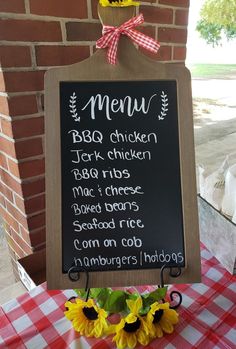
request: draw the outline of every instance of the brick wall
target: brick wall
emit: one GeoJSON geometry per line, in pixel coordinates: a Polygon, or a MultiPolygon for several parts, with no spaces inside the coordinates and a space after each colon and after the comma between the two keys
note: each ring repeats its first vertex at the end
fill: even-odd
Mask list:
{"type": "MultiPolygon", "coordinates": [[[[43,99],[44,73],[50,67],[75,63],[88,57],[93,52],[95,41],[102,33],[97,14],[97,0],[0,0],[0,60],[1,66],[0,81],[0,214],[4,220],[14,269],[16,259],[34,252],[45,247],[45,191],[44,174],[45,170],[44,161],[44,116],[43,99]]],[[[158,56],[150,55],[158,61],[184,62],[186,53],[187,28],[189,0],[154,0],[152,1],[143,1],[140,10],[144,15],[146,23],[142,30],[149,35],[159,40],[162,45],[158,56]]]]}

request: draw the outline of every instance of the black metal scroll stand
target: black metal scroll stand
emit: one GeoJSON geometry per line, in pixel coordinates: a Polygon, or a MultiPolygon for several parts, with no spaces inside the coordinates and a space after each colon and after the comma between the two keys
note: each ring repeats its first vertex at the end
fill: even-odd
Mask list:
{"type": "MultiPolygon", "coordinates": [[[[77,282],[80,278],[80,273],[85,271],[86,275],[86,284],[85,288],[86,296],[86,303],[88,300],[90,292],[89,283],[89,271],[84,268],[77,268],[76,266],[72,266],[68,271],[68,275],[69,279],[73,282],[77,282]]],[[[160,276],[161,284],[157,287],[162,288],[164,287],[164,273],[165,269],[169,268],[169,274],[172,278],[176,278],[180,276],[181,274],[181,268],[179,267],[169,267],[165,265],[163,265],[160,272],[160,276]],[[177,269],[176,273],[173,269],[177,269]]],[[[173,290],[170,294],[170,298],[172,303],[175,299],[174,295],[177,295],[179,299],[177,304],[173,305],[170,306],[170,309],[176,309],[181,305],[182,301],[182,296],[180,292],[178,291],[173,290]]],[[[69,301],[76,299],[75,295],[68,300],[69,301]]],[[[165,302],[164,298],[163,300],[162,299],[163,303],[165,302]]]]}
{"type": "MultiPolygon", "coordinates": [[[[86,274],[86,283],[85,287],[86,297],[86,303],[88,300],[90,292],[89,283],[89,271],[84,268],[77,268],[76,266],[72,266],[68,271],[68,275],[69,279],[73,282],[77,282],[80,278],[80,274],[81,272],[85,272],[86,274]]],[[[67,301],[70,301],[75,299],[77,298],[73,296],[67,301]]]]}
{"type": "MultiPolygon", "coordinates": [[[[163,288],[164,286],[164,273],[165,269],[169,268],[169,274],[172,278],[176,278],[180,276],[182,271],[181,272],[181,267],[169,267],[165,265],[163,265],[160,272],[160,277],[161,283],[159,287],[163,288]],[[174,273],[174,269],[177,269],[176,273],[175,271],[174,273]]],[[[173,296],[177,295],[179,299],[177,304],[170,306],[170,309],[176,309],[181,305],[182,301],[182,296],[180,292],[178,291],[173,290],[170,294],[170,298],[172,303],[175,299],[175,297],[173,296]]],[[[165,300],[161,300],[164,302],[165,302],[165,300]]]]}

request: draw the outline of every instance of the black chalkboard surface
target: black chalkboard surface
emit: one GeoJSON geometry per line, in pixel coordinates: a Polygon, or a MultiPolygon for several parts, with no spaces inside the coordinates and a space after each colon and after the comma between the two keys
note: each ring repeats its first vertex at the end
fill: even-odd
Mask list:
{"type": "Polygon", "coordinates": [[[90,271],[98,271],[161,268],[163,264],[171,266],[185,266],[185,259],[179,149],[178,115],[177,100],[177,85],[175,80],[154,81],[60,82],[61,144],[62,205],[61,209],[62,221],[62,269],[65,274],[74,264],[90,271]]]}

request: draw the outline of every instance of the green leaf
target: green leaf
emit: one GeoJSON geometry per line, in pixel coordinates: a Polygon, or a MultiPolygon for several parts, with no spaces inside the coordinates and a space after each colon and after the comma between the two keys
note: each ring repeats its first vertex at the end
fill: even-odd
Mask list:
{"type": "Polygon", "coordinates": [[[85,289],[74,289],[74,290],[77,294],[79,297],[84,298],[86,297],[86,293],[85,289]]]}
{"type": "Polygon", "coordinates": [[[91,288],[90,291],[90,298],[96,299],[100,296],[99,295],[103,289],[104,288],[91,288]]]}
{"type": "Polygon", "coordinates": [[[124,311],[124,310],[126,307],[126,301],[127,297],[128,297],[126,292],[118,290],[111,292],[104,306],[104,308],[105,310],[110,312],[111,313],[118,313],[124,311]]]}
{"type": "Polygon", "coordinates": [[[127,299],[129,299],[134,301],[139,297],[141,296],[137,293],[127,293],[127,299]]]}
{"type": "Polygon", "coordinates": [[[165,298],[167,293],[168,287],[162,287],[164,288],[159,288],[158,291],[160,299],[164,299],[165,298]]]}
{"type": "Polygon", "coordinates": [[[165,298],[167,291],[167,287],[163,287],[165,288],[159,288],[156,290],[150,293],[143,296],[143,308],[146,312],[146,309],[150,307],[150,305],[165,298]]]}
{"type": "Polygon", "coordinates": [[[97,298],[97,301],[100,307],[103,308],[104,308],[105,303],[106,303],[109,296],[111,292],[111,290],[107,288],[103,288],[99,294],[97,298]]]}

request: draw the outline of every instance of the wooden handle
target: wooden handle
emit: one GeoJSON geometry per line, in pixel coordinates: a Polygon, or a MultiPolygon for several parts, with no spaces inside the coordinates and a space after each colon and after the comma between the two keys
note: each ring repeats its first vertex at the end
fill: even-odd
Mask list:
{"type": "Polygon", "coordinates": [[[99,4],[98,5],[98,13],[101,23],[104,25],[119,26],[131,18],[135,15],[135,8],[134,6],[126,7],[104,7],[99,4]]]}

